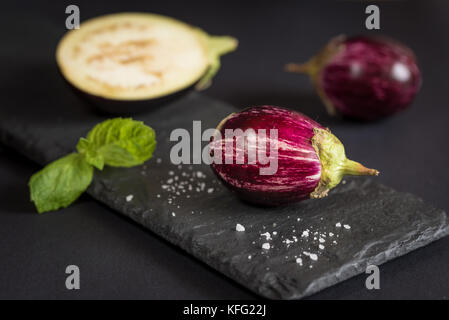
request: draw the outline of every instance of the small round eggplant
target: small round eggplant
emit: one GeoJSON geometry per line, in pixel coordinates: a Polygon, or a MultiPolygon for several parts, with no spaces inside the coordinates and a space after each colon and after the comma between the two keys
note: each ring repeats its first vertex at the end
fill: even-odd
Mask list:
{"type": "Polygon", "coordinates": [[[395,113],[408,107],[413,100],[420,87],[421,81],[420,71],[417,64],[416,58],[412,50],[396,41],[385,37],[361,36],[350,37],[338,36],[329,42],[320,53],[303,65],[293,64],[286,65],[288,71],[309,74],[316,88],[317,92],[325,105],[330,115],[335,115],[336,111],[348,117],[363,120],[375,120],[395,113]]]}
{"type": "Polygon", "coordinates": [[[343,144],[326,128],[301,113],[273,106],[262,106],[249,108],[240,112],[231,114],[220,123],[210,144],[210,153],[213,160],[210,167],[224,184],[241,198],[250,202],[263,205],[277,205],[286,204],[312,198],[321,198],[326,196],[329,190],[338,185],[344,175],[378,175],[378,170],[369,169],[358,163],[346,158],[343,144]],[[262,174],[261,168],[267,168],[271,166],[275,168],[270,174],[262,174]],[[258,155],[257,161],[251,163],[249,151],[258,155]],[[237,161],[239,151],[244,153],[243,161],[237,161]],[[259,157],[259,151],[269,158],[262,161],[259,157]],[[252,138],[248,135],[250,131],[257,133],[256,138],[252,138]],[[276,129],[276,134],[272,136],[270,129],[276,129]],[[245,133],[238,135],[229,135],[234,132],[245,133]],[[259,135],[260,129],[266,133],[259,135]],[[227,157],[233,161],[226,161],[227,157]],[[252,139],[253,145],[248,141],[252,139]]]}
{"type": "Polygon", "coordinates": [[[220,56],[236,49],[238,40],[228,36],[210,36],[202,30],[168,17],[145,13],[122,13],[98,17],[82,23],[79,29],[71,30],[61,39],[56,52],[56,59],[61,72],[70,85],[80,92],[102,110],[115,113],[130,113],[144,110],[174,99],[193,88],[201,90],[207,88],[220,66],[220,56]]]}

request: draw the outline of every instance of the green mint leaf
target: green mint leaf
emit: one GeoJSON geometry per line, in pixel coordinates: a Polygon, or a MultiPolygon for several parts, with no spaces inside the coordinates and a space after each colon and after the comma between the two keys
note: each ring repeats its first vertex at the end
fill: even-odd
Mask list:
{"type": "Polygon", "coordinates": [[[103,170],[104,166],[104,159],[102,155],[97,152],[90,146],[90,142],[86,139],[81,137],[77,145],[77,151],[84,156],[86,161],[90,164],[96,168],[100,170],[103,170]]]}
{"type": "Polygon", "coordinates": [[[31,177],[29,184],[31,195],[31,199],[34,203],[39,213],[65,208],[75,201],[87,188],[91,183],[93,176],[93,167],[88,164],[82,154],[72,153],[51,163],[31,177]]]}
{"type": "Polygon", "coordinates": [[[77,151],[82,154],[86,152],[90,149],[90,142],[86,139],[81,137],[76,147],[77,151]]]}
{"type": "MultiPolygon", "coordinates": [[[[85,148],[91,152],[95,152],[96,156],[91,156],[98,161],[98,157],[102,157],[104,164],[115,167],[130,167],[142,164],[151,157],[156,145],[156,139],[154,130],[140,121],[136,121],[129,118],[115,118],[103,122],[97,125],[88,133],[87,138],[88,143],[82,142],[81,149],[85,148]]],[[[85,150],[86,158],[91,159],[87,156],[89,152],[85,150]]],[[[93,161],[92,159],[87,161],[93,161]]]]}

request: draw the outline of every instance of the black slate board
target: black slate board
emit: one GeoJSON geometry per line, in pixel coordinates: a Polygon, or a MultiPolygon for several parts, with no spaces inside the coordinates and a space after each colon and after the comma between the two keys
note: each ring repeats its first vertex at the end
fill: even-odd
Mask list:
{"type": "MultiPolygon", "coordinates": [[[[304,297],[362,272],[370,264],[378,265],[425,245],[448,234],[448,220],[445,212],[431,207],[415,196],[397,192],[370,179],[359,178],[346,180],[323,200],[310,200],[294,205],[276,208],[260,208],[241,202],[219,184],[208,167],[204,165],[184,165],[180,167],[171,164],[169,160],[170,147],[169,134],[173,128],[185,128],[191,131],[192,120],[201,120],[203,129],[215,127],[218,121],[235,109],[227,104],[193,93],[184,99],[135,118],[143,120],[154,128],[158,135],[158,147],[153,158],[143,166],[129,169],[106,168],[103,172],[97,172],[93,183],[88,191],[90,195],[134,220],[231,278],[264,297],[273,298],[292,299],[304,297]],[[186,181],[184,194],[179,187],[174,190],[163,189],[163,185],[171,186],[181,181],[186,181]],[[237,222],[246,227],[245,233],[235,231],[237,222]],[[271,247],[268,251],[260,247],[268,241],[271,247]],[[305,252],[318,255],[316,261],[312,259],[305,252]],[[272,239],[267,241],[264,232],[269,232],[272,239]],[[131,201],[126,200],[127,195],[134,195],[131,201]],[[179,180],[167,183],[176,176],[179,180]],[[302,258],[302,265],[295,259],[302,258]],[[193,190],[187,190],[190,182],[193,190]]],[[[45,164],[73,150],[78,138],[85,135],[92,126],[108,116],[96,114],[84,103],[63,105],[57,115],[41,101],[38,108],[14,107],[0,111],[0,140],[40,164],[45,164]]]]}

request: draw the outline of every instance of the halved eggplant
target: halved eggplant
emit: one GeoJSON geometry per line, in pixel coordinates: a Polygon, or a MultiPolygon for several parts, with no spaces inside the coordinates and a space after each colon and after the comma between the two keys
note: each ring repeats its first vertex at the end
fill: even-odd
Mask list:
{"type": "Polygon", "coordinates": [[[199,29],[169,17],[146,13],[121,13],[97,17],[81,24],[80,28],[68,32],[61,40],[57,48],[56,57],[61,73],[70,84],[85,95],[104,111],[119,113],[130,113],[142,110],[180,96],[191,88],[202,89],[207,88],[220,66],[220,56],[236,49],[238,40],[228,36],[211,36],[199,29]]]}

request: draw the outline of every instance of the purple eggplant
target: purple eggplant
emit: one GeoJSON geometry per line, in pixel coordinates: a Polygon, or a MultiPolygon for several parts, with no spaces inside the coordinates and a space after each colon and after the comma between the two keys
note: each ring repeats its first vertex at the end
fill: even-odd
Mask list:
{"type": "Polygon", "coordinates": [[[378,175],[378,170],[369,169],[358,163],[346,158],[343,144],[326,128],[304,115],[290,110],[272,106],[252,107],[237,113],[233,113],[220,122],[217,128],[216,133],[210,144],[210,154],[213,159],[211,168],[223,183],[243,199],[257,204],[268,205],[276,205],[285,204],[311,198],[321,198],[327,195],[329,190],[338,185],[344,175],[378,175]],[[262,163],[260,155],[267,157],[262,163]],[[252,131],[253,135],[247,133],[252,131]],[[240,134],[230,134],[236,132],[240,134]]]}
{"type": "Polygon", "coordinates": [[[303,65],[293,64],[287,65],[287,71],[305,73],[309,75],[329,113],[333,116],[338,112],[348,117],[363,120],[375,120],[395,113],[408,107],[413,100],[421,85],[421,77],[416,58],[412,50],[397,41],[384,37],[362,36],[349,37],[340,36],[331,40],[320,53],[303,65]]]}

